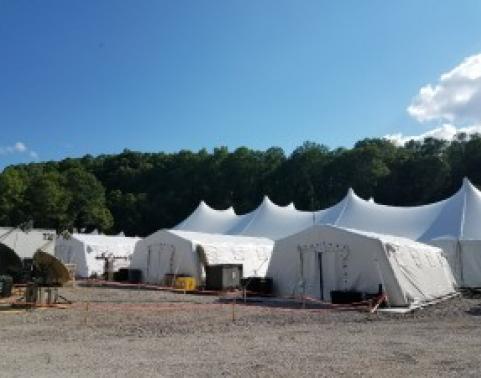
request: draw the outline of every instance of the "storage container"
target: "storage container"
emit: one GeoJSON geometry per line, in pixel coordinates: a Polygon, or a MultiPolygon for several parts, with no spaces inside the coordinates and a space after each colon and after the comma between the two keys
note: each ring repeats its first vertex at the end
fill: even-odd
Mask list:
{"type": "Polygon", "coordinates": [[[197,289],[197,283],[195,277],[183,276],[181,277],[176,277],[174,287],[177,289],[188,291],[193,291],[197,289]]]}

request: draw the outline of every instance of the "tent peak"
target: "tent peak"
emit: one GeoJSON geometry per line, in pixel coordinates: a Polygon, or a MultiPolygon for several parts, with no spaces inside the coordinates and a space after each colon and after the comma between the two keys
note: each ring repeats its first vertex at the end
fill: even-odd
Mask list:
{"type": "Polygon", "coordinates": [[[479,189],[474,185],[472,183],[468,178],[464,177],[463,180],[462,185],[459,191],[460,192],[464,192],[468,191],[478,193],[480,193],[479,189]]]}
{"type": "Polygon", "coordinates": [[[272,205],[273,203],[267,195],[264,195],[263,198],[261,205],[272,205]]]}

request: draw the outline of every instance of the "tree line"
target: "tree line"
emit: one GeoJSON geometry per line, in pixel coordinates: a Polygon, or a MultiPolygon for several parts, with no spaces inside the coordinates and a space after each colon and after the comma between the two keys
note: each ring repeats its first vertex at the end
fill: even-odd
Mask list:
{"type": "Polygon", "coordinates": [[[384,139],[363,139],[350,148],[330,148],[314,142],[306,142],[288,155],[280,148],[274,147],[261,151],[243,147],[230,151],[225,147],[216,148],[211,152],[204,149],[197,152],[183,150],[176,153],[143,153],[126,150],[119,154],[69,158],[59,161],[13,165],[4,169],[0,176],[0,226],[15,226],[27,220],[33,220],[35,227],[42,228],[91,230],[96,229],[106,233],[116,233],[123,231],[127,235],[145,236],[159,229],[172,227],[181,221],[194,210],[201,199],[214,208],[223,209],[233,206],[238,214],[250,211],[258,206],[264,195],[268,195],[276,204],[285,205],[293,201],[299,210],[317,210],[331,206],[344,197],[350,186],[363,199],[373,197],[376,202],[390,205],[407,206],[425,204],[445,198],[459,189],[463,177],[467,177],[475,184],[481,184],[481,137],[460,134],[451,142],[428,138],[421,142],[411,141],[400,147],[384,139]]]}

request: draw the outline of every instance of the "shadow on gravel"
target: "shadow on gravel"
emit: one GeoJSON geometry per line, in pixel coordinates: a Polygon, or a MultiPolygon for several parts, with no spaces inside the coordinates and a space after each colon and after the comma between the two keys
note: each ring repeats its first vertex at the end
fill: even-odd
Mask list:
{"type": "Polygon", "coordinates": [[[466,311],[467,314],[474,316],[481,316],[481,305],[477,305],[479,306],[475,306],[466,311]]]}
{"type": "Polygon", "coordinates": [[[479,289],[462,289],[461,292],[463,298],[470,299],[481,299],[481,290],[479,289]]]}
{"type": "MultiPolygon", "coordinates": [[[[253,297],[245,299],[236,299],[236,303],[240,305],[252,307],[274,308],[283,309],[327,310],[350,311],[355,311],[366,310],[367,307],[363,305],[333,305],[329,303],[319,303],[307,301],[304,303],[298,300],[291,300],[272,298],[251,298],[253,297]]],[[[233,303],[233,298],[219,298],[217,302],[225,304],[233,303]]]]}

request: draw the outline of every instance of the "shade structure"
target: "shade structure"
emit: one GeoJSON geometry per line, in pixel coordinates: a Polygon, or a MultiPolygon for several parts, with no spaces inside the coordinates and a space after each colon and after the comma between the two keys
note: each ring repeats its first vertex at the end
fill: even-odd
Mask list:
{"type": "Polygon", "coordinates": [[[272,255],[267,274],[274,279],[274,289],[276,294],[283,297],[306,296],[317,298],[326,301],[331,301],[331,291],[354,291],[371,294],[377,293],[381,284],[387,295],[391,306],[414,306],[448,296],[455,292],[455,281],[447,261],[441,249],[404,238],[365,232],[324,225],[315,225],[299,233],[277,241],[272,255]]]}
{"type": "Polygon", "coordinates": [[[160,230],[141,241],[137,246],[131,262],[131,267],[142,271],[143,278],[145,282],[161,284],[165,283],[165,276],[169,274],[194,276],[201,283],[205,277],[205,266],[217,264],[242,264],[244,276],[251,276],[264,277],[268,266],[274,243],[270,239],[239,236],[234,236],[174,230],[160,230]]]}
{"type": "Polygon", "coordinates": [[[88,234],[79,234],[75,233],[66,237],[60,237],[57,241],[55,252],[55,256],[65,264],[76,264],[76,277],[87,278],[96,275],[104,274],[105,258],[112,258],[114,265],[114,270],[125,268],[130,266],[130,261],[136,245],[140,238],[117,236],[98,235],[88,234]]]}

